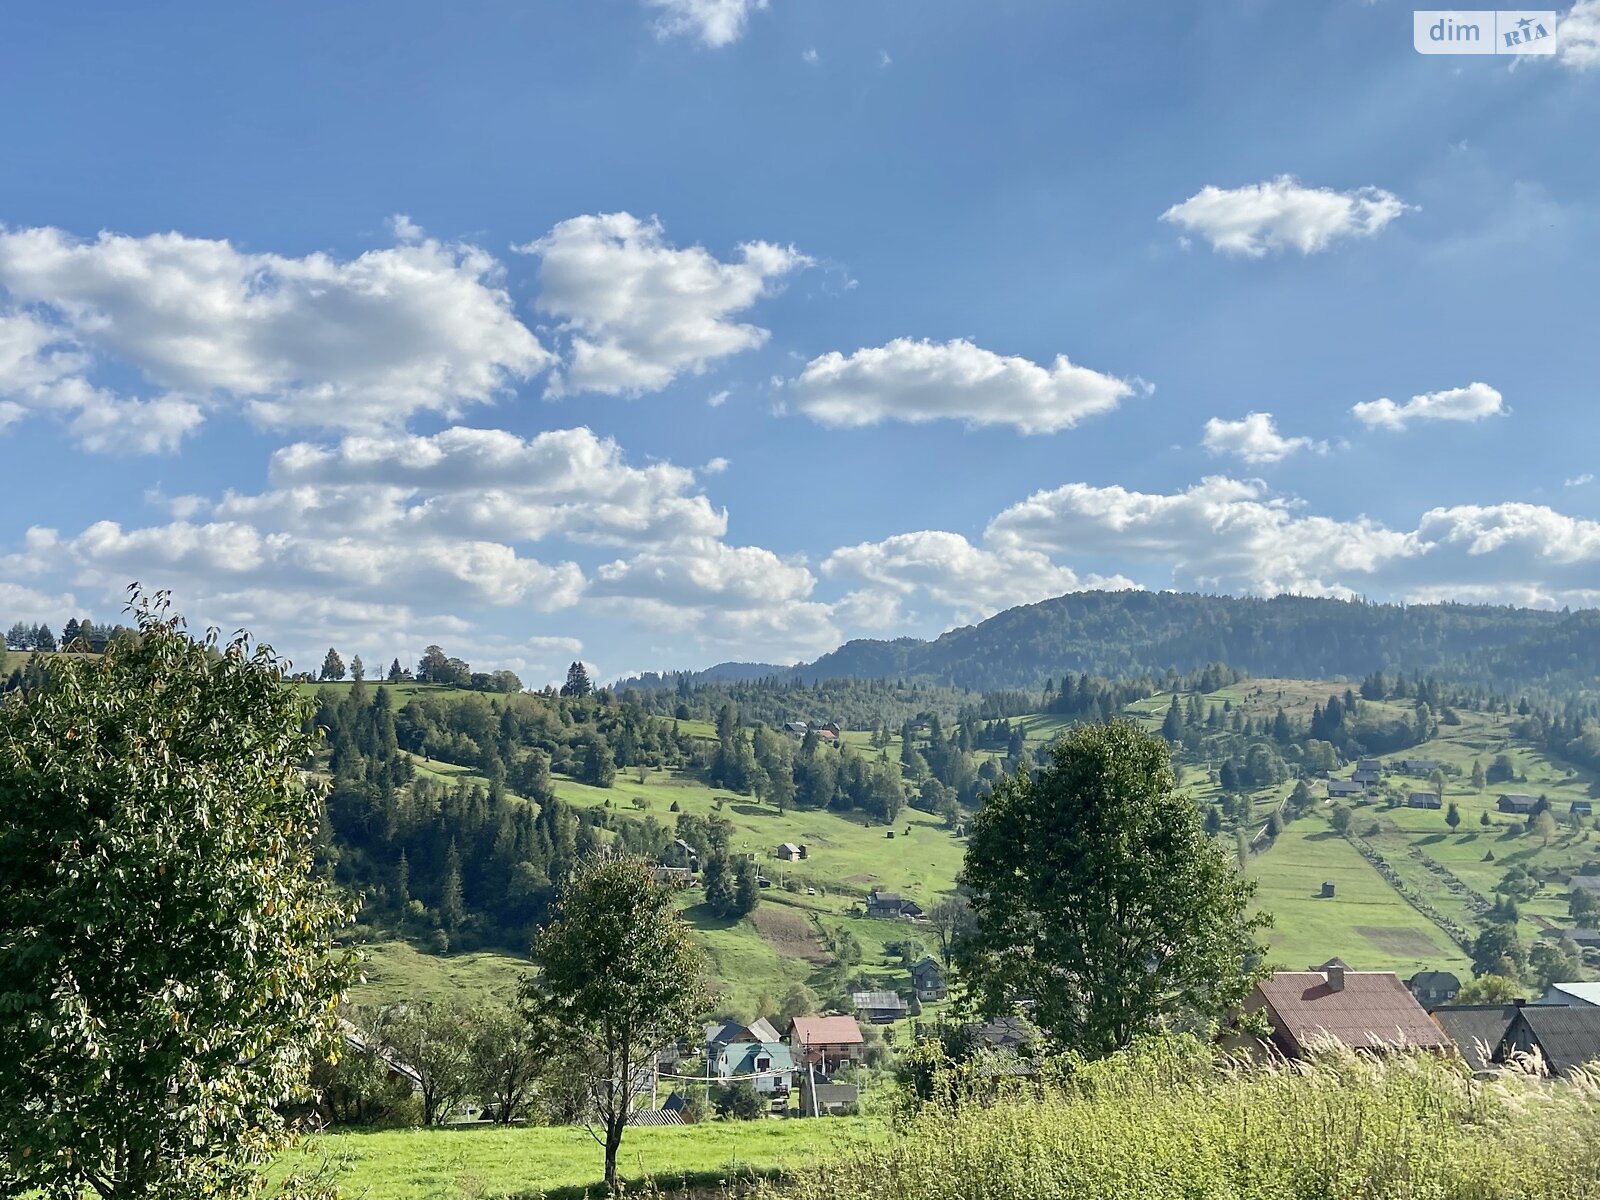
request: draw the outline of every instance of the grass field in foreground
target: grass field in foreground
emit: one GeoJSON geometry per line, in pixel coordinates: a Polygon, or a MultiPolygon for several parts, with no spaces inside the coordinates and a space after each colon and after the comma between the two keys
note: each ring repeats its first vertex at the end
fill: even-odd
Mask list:
{"type": "MultiPolygon", "coordinates": [[[[310,1169],[325,1161],[332,1165],[344,1195],[369,1200],[430,1200],[468,1196],[498,1197],[581,1194],[585,1188],[602,1195],[603,1152],[583,1127],[465,1128],[341,1133],[317,1136],[284,1160],[280,1168],[310,1169]]],[[[685,1177],[725,1177],[722,1172],[786,1170],[814,1163],[825,1151],[832,1153],[883,1136],[886,1127],[870,1118],[826,1118],[703,1123],[695,1126],[629,1129],[619,1156],[619,1170],[629,1182],[651,1177],[667,1182],[685,1177]]]]}

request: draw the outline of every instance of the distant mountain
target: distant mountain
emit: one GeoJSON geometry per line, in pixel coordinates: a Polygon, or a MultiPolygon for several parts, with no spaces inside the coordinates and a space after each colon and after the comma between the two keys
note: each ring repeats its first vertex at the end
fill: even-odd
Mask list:
{"type": "MultiPolygon", "coordinates": [[[[981,691],[1037,686],[1068,671],[1117,678],[1164,673],[1170,666],[1184,673],[1217,661],[1262,676],[1357,679],[1372,672],[1436,673],[1501,689],[1543,687],[1564,692],[1600,688],[1600,611],[1563,612],[1463,604],[1395,605],[1288,596],[1266,599],[1165,592],[1080,592],[1005,611],[977,625],[954,629],[929,642],[911,638],[852,641],[811,663],[790,668],[728,663],[688,675],[691,683],[774,677],[786,679],[911,679],[981,691]]],[[[658,686],[674,686],[678,677],[666,676],[658,686]]]]}

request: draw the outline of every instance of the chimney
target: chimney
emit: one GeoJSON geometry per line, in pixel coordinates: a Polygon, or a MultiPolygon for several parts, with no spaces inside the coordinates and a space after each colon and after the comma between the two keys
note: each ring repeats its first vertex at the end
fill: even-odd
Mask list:
{"type": "Polygon", "coordinates": [[[1519,997],[1514,999],[1514,1003],[1515,1007],[1520,1008],[1525,1006],[1527,1002],[1525,998],[1519,997]]]}
{"type": "Polygon", "coordinates": [[[1329,966],[1326,970],[1326,978],[1331,991],[1338,992],[1343,990],[1345,983],[1345,969],[1341,966],[1329,966]]]}

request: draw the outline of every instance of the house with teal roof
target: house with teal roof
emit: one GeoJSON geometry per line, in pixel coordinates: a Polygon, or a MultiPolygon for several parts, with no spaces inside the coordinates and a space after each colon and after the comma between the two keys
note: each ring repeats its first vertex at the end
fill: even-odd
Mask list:
{"type": "Polygon", "coordinates": [[[781,1042],[734,1042],[721,1046],[715,1062],[715,1076],[725,1083],[747,1078],[760,1094],[787,1095],[793,1083],[794,1064],[789,1048],[781,1042]]]}

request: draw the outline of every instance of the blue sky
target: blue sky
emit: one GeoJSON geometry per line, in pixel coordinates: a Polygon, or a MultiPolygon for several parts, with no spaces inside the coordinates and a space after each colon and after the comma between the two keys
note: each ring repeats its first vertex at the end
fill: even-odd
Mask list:
{"type": "Polygon", "coordinates": [[[1554,58],[1419,56],[1411,46],[1411,9],[1379,2],[1089,6],[1046,0],[586,0],[78,6],[13,9],[0,48],[0,400],[8,517],[0,537],[0,622],[115,616],[127,581],[172,587],[193,621],[249,626],[305,664],[327,648],[410,663],[428,642],[541,685],[580,655],[606,676],[740,658],[794,662],[855,636],[929,635],[1009,606],[1092,585],[1577,605],[1600,604],[1600,508],[1594,408],[1600,371],[1600,0],[1564,13],[1554,58]]]}

